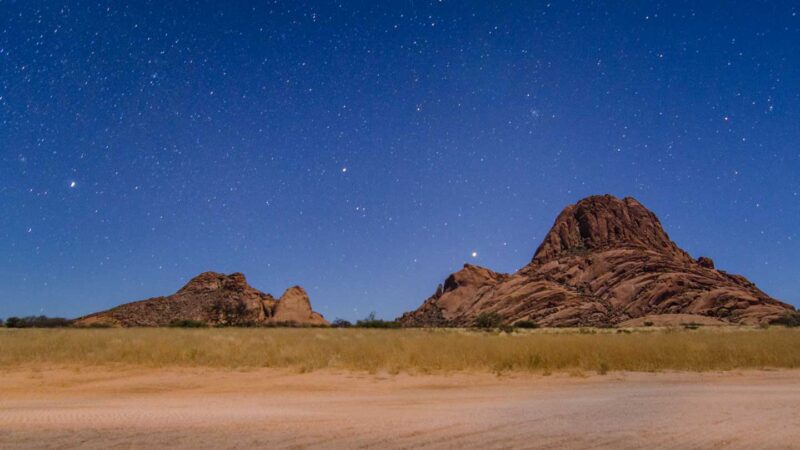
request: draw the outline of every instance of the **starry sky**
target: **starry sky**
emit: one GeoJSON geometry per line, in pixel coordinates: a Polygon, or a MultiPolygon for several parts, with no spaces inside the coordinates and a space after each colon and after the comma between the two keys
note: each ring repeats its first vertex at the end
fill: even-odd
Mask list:
{"type": "Polygon", "coordinates": [[[747,276],[773,297],[800,305],[800,6],[795,2],[650,2],[426,1],[268,2],[56,1],[0,1],[0,316],[40,314],[73,317],[134,300],[171,293],[202,271],[244,272],[252,286],[279,296],[289,285],[304,285],[315,308],[329,318],[394,317],[419,305],[447,275],[468,262],[511,273],[526,264],[561,209],[585,196],[606,193],[637,198],[658,215],[672,239],[694,256],[711,255],[719,268],[747,276]]]}

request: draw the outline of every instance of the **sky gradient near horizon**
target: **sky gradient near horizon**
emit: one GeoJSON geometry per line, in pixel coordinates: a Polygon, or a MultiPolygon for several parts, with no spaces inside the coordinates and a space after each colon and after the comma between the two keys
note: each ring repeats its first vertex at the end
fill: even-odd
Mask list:
{"type": "Polygon", "coordinates": [[[254,287],[276,295],[295,283],[308,289],[313,307],[328,318],[393,317],[417,307],[448,274],[467,262],[510,273],[526,264],[562,208],[590,194],[633,196],[655,212],[674,241],[695,256],[710,255],[720,269],[745,275],[771,296],[800,306],[800,8],[796,2],[459,2],[455,1],[339,2],[220,2],[0,1],[0,316],[41,314],[72,317],[176,290],[202,271],[243,272],[254,287]]]}

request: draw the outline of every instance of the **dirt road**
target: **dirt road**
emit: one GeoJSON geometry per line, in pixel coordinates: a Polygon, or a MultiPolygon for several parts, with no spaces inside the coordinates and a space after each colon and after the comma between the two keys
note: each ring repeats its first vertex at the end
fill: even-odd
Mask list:
{"type": "Polygon", "coordinates": [[[689,374],[615,374],[572,377],[567,375],[539,376],[450,375],[446,376],[370,375],[324,373],[296,374],[272,371],[227,371],[86,370],[20,370],[0,373],[0,448],[155,448],[168,447],[203,448],[355,448],[561,448],[787,448],[800,446],[800,371],[689,374]]]}

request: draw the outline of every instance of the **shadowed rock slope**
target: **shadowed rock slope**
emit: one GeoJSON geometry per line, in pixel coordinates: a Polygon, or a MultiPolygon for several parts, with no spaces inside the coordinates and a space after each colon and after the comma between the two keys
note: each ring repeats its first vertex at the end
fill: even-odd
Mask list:
{"type": "Polygon", "coordinates": [[[619,199],[609,195],[589,197],[563,209],[529,264],[514,274],[500,274],[485,268],[469,265],[451,275],[420,308],[399,318],[404,326],[471,326],[481,313],[496,313],[508,324],[530,320],[542,326],[609,326],[642,322],[667,323],[659,318],[707,323],[731,323],[752,324],[767,323],[794,309],[790,306],[770,297],[745,278],[715,269],[713,261],[708,257],[693,258],[671,241],[654,214],[633,198],[619,199]]]}
{"type": "Polygon", "coordinates": [[[203,322],[209,325],[228,325],[233,326],[290,324],[301,325],[329,325],[323,316],[312,310],[307,293],[299,286],[291,287],[278,299],[251,287],[241,272],[228,275],[212,272],[205,272],[195,277],[176,293],[165,297],[158,297],[121,305],[106,311],[96,313],[76,319],[73,323],[78,326],[89,326],[96,324],[127,327],[138,326],[164,326],[179,320],[189,320],[203,322]]]}

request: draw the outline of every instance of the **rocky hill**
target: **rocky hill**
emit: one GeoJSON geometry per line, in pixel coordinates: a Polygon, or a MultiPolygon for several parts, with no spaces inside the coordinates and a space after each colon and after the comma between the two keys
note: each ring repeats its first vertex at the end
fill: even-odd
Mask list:
{"type": "Polygon", "coordinates": [[[399,320],[406,326],[471,326],[482,313],[496,313],[509,325],[521,321],[531,321],[543,326],[590,326],[639,325],[649,321],[658,324],[689,322],[712,324],[750,324],[767,323],[794,309],[790,306],[770,297],[745,278],[716,269],[709,257],[693,258],[670,239],[656,216],[635,199],[606,195],[589,197],[563,209],[529,264],[514,274],[500,274],[485,268],[469,265],[449,276],[436,292],[415,311],[404,314],[399,320]]]}
{"type": "Polygon", "coordinates": [[[76,319],[73,323],[77,326],[90,326],[94,324],[129,327],[136,326],[165,326],[175,321],[184,320],[198,321],[211,325],[228,325],[232,326],[289,324],[296,325],[329,325],[322,315],[313,311],[307,294],[300,286],[288,288],[279,299],[255,289],[248,284],[243,274],[239,273],[228,275],[212,272],[205,272],[192,279],[175,294],[163,297],[158,297],[121,305],[106,311],[96,313],[76,319]]]}

